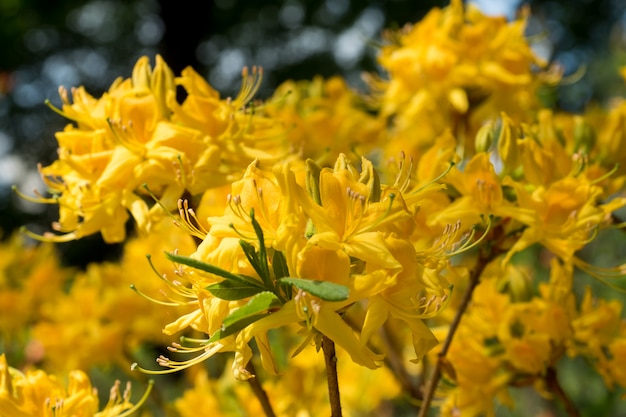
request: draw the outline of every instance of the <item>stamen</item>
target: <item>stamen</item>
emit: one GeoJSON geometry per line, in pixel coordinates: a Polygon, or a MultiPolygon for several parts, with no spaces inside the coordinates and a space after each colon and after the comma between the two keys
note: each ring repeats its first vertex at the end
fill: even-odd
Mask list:
{"type": "Polygon", "coordinates": [[[239,92],[233,101],[233,105],[236,109],[241,108],[251,101],[254,96],[259,90],[263,75],[263,71],[262,67],[253,66],[250,74],[247,66],[242,69],[242,84],[239,92]]]}
{"type": "Polygon", "coordinates": [[[12,185],[11,189],[21,198],[25,200],[33,203],[46,204],[58,204],[59,200],[59,197],[45,198],[39,194],[38,190],[33,190],[34,194],[38,196],[37,198],[32,197],[22,193],[17,187],[16,185],[12,185]]]}
{"type": "Polygon", "coordinates": [[[449,173],[456,164],[454,161],[450,161],[449,164],[448,168],[438,176],[423,186],[413,192],[412,194],[421,192],[422,191],[438,182],[439,180],[449,173]]]}
{"type": "Polygon", "coordinates": [[[20,232],[35,240],[43,242],[56,243],[62,243],[71,241],[79,239],[82,236],[76,231],[61,235],[57,235],[50,232],[44,232],[41,236],[29,230],[24,226],[20,227],[20,232]]]}
{"type": "Polygon", "coordinates": [[[190,367],[207,359],[220,351],[225,346],[219,342],[215,342],[203,347],[204,352],[201,354],[187,361],[179,362],[181,361],[174,361],[162,355],[157,358],[156,361],[159,365],[170,369],[160,370],[149,370],[139,367],[137,363],[133,363],[131,366],[131,370],[137,369],[143,373],[156,375],[173,373],[190,367]]]}
{"type": "Polygon", "coordinates": [[[192,301],[184,302],[180,302],[176,301],[168,302],[156,299],[151,297],[137,289],[135,285],[131,284],[129,288],[144,298],[154,303],[165,306],[175,307],[185,305],[191,305],[196,303],[196,300],[192,301]]]}
{"type": "MultiPolygon", "coordinates": [[[[144,394],[136,404],[127,410],[122,413],[117,416],[119,417],[126,417],[130,416],[136,412],[146,401],[151,391],[154,384],[154,380],[149,380],[148,387],[144,393],[144,394]]],[[[126,390],[125,393],[125,401],[129,401],[130,397],[130,382],[127,383],[128,399],[126,396],[126,390]]]]}
{"type": "Polygon", "coordinates": [[[179,199],[177,204],[180,218],[182,221],[182,228],[192,235],[197,237],[203,240],[208,234],[208,233],[201,224],[198,219],[193,209],[189,208],[189,204],[187,199],[183,200],[179,199]]]}
{"type": "Polygon", "coordinates": [[[117,121],[107,117],[107,122],[112,133],[113,133],[113,137],[116,143],[124,147],[133,153],[143,158],[147,152],[144,143],[145,141],[141,138],[137,138],[136,131],[132,128],[133,126],[132,119],[125,125],[120,118],[117,121]]]}
{"type": "Polygon", "coordinates": [[[485,239],[489,232],[492,226],[494,215],[490,214],[488,217],[487,227],[483,232],[479,239],[472,243],[471,242],[474,236],[477,227],[473,227],[471,232],[465,244],[464,244],[456,251],[449,253],[448,256],[451,257],[467,251],[477,246],[485,239]]]}
{"type": "Polygon", "coordinates": [[[619,168],[620,164],[616,163],[612,169],[608,172],[600,177],[592,181],[590,181],[591,185],[595,185],[611,176],[616,173],[619,168]]]}

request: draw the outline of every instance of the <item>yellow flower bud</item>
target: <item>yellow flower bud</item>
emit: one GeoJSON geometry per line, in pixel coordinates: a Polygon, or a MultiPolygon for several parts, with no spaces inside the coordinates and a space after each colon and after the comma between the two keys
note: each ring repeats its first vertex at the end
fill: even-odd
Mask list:
{"type": "Polygon", "coordinates": [[[495,132],[495,124],[493,121],[489,121],[480,128],[476,135],[475,140],[475,148],[477,153],[489,151],[493,143],[495,132]]]}
{"type": "Polygon", "coordinates": [[[596,141],[596,133],[592,126],[587,123],[583,117],[577,116],[574,120],[575,124],[574,131],[574,138],[575,150],[586,154],[590,153],[595,145],[596,141]]]}

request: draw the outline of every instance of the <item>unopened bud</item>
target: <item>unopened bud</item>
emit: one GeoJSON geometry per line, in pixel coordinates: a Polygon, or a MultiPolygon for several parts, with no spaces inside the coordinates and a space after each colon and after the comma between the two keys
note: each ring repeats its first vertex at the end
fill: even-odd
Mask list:
{"type": "Polygon", "coordinates": [[[156,64],[150,81],[150,85],[159,106],[159,108],[163,117],[167,117],[170,113],[170,111],[166,104],[168,96],[168,94],[175,94],[175,86],[174,75],[172,71],[159,54],[156,57],[156,64]]]}
{"type": "Polygon", "coordinates": [[[152,70],[150,66],[149,58],[146,56],[142,56],[137,62],[134,67],[132,73],[132,84],[134,88],[140,89],[144,89],[148,90],[151,86],[150,82],[152,74],[152,70]]]}
{"type": "Polygon", "coordinates": [[[595,145],[596,141],[596,133],[592,126],[587,123],[583,117],[577,116],[574,121],[575,122],[574,133],[574,138],[575,150],[584,154],[589,154],[595,145]]]}
{"type": "Polygon", "coordinates": [[[513,302],[525,302],[530,301],[533,297],[534,291],[532,278],[526,269],[512,265],[509,265],[506,269],[506,276],[503,283],[504,291],[508,293],[513,302]]]}
{"type": "Polygon", "coordinates": [[[492,146],[495,134],[495,123],[491,121],[483,125],[478,131],[475,138],[475,148],[477,153],[484,152],[488,152],[492,146]]]}
{"type": "Polygon", "coordinates": [[[508,172],[512,172],[520,165],[521,161],[520,150],[517,142],[518,140],[518,135],[513,126],[513,122],[506,114],[502,113],[501,118],[502,122],[498,139],[497,148],[500,158],[504,164],[504,171],[508,172]]]}
{"type": "Polygon", "coordinates": [[[320,180],[321,168],[316,162],[311,159],[307,159],[306,164],[306,188],[308,193],[311,197],[318,205],[322,205],[321,201],[320,186],[319,184],[320,180]]]}

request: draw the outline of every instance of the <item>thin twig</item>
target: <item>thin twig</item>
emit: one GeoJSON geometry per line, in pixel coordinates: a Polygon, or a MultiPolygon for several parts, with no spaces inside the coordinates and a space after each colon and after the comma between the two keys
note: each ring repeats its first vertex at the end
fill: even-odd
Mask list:
{"type": "Polygon", "coordinates": [[[455,316],[450,326],[449,331],[440,351],[431,376],[429,380],[419,413],[417,417],[425,417],[427,414],[434,396],[436,388],[440,380],[442,370],[446,357],[455,334],[459,326],[462,317],[467,309],[472,298],[474,290],[479,283],[480,277],[490,258],[479,256],[477,264],[470,273],[470,278],[469,282],[455,316]]]}
{"type": "Polygon", "coordinates": [[[548,389],[560,400],[563,405],[566,412],[569,417],[580,417],[580,414],[574,403],[572,401],[567,395],[562,388],[558,381],[556,369],[553,367],[549,367],[546,374],[545,379],[548,389]]]}
{"type": "Polygon", "coordinates": [[[331,417],[342,417],[342,411],[340,399],[339,387],[337,371],[337,361],[334,342],[326,336],[322,335],[322,347],[324,354],[328,384],[330,407],[331,405],[331,417]]]}
{"type": "Polygon", "coordinates": [[[259,382],[255,368],[251,361],[246,365],[246,370],[255,376],[247,380],[248,381],[255,395],[259,401],[266,416],[267,417],[276,417],[270,402],[267,394],[259,382]]]}

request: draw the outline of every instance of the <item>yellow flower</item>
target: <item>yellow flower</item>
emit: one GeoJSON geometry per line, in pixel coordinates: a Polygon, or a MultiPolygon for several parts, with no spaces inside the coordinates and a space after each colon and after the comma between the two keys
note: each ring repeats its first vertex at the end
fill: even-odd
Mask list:
{"type": "Polygon", "coordinates": [[[463,230],[467,230],[473,225],[482,223],[484,218],[489,215],[508,217],[519,210],[504,198],[501,182],[490,159],[491,153],[482,152],[475,155],[466,165],[462,171],[455,168],[445,177],[444,181],[452,185],[461,195],[448,205],[427,220],[430,225],[443,225],[459,223],[463,230]]]}
{"type": "Polygon", "coordinates": [[[349,256],[386,268],[399,268],[400,264],[395,260],[384,243],[384,236],[382,232],[388,224],[408,218],[409,214],[405,209],[401,200],[401,195],[396,194],[391,190],[381,194],[380,185],[373,185],[373,190],[362,180],[376,175],[370,162],[362,159],[363,171],[359,174],[344,155],[339,155],[334,169],[324,168],[319,174],[319,205],[300,188],[296,197],[315,228],[314,234],[309,238],[307,245],[316,245],[329,250],[342,250],[349,256]]]}
{"type": "Polygon", "coordinates": [[[121,242],[125,237],[125,224],[130,212],[141,231],[149,231],[163,216],[163,208],[173,211],[185,191],[197,196],[209,188],[222,186],[240,174],[253,159],[273,162],[285,155],[287,151],[281,148],[282,128],[272,119],[255,114],[254,110],[245,108],[257,90],[262,72],[255,69],[251,75],[245,70],[242,91],[234,100],[224,100],[191,69],[185,70],[181,78],[177,79],[158,55],[155,68],[151,69],[147,57],[141,58],[135,66],[131,79],[116,81],[107,94],[95,100],[82,89],[73,90],[73,104],[65,90],[61,90],[63,109],[58,112],[76,122],[57,134],[59,145],[59,160],[39,170],[51,193],[51,198],[29,198],[39,202],[59,204],[59,219],[52,228],[61,235],[48,233],[36,238],[55,241],[68,241],[101,231],[106,242],[121,242]],[[175,97],[175,83],[182,85],[189,93],[183,104],[177,103],[175,97]],[[148,204],[156,195],[160,204],[148,204]]]}
{"type": "Polygon", "coordinates": [[[191,237],[171,224],[162,224],[149,235],[129,240],[124,247],[120,263],[89,264],[85,272],[77,273],[68,289],[42,300],[38,308],[40,312],[37,322],[31,325],[31,342],[42,348],[42,354],[48,370],[67,371],[74,369],[88,369],[97,365],[116,364],[126,369],[131,355],[141,344],[148,343],[163,345],[164,341],[161,326],[167,323],[173,315],[187,314],[192,308],[184,304],[189,301],[179,294],[173,294],[174,300],[165,300],[164,304],[176,304],[165,306],[146,300],[128,288],[132,285],[145,296],[154,299],[163,299],[161,292],[172,288],[178,278],[172,264],[162,254],[163,250],[175,248],[181,251],[190,251],[195,246],[191,237]],[[151,262],[161,275],[161,281],[146,259],[146,253],[154,253],[151,262]]]}
{"type": "Polygon", "coordinates": [[[303,159],[311,158],[322,166],[332,164],[341,153],[358,157],[366,154],[373,149],[375,144],[379,143],[384,125],[383,120],[368,114],[355,93],[349,89],[345,81],[337,76],[326,80],[316,76],[312,81],[288,81],[278,86],[273,96],[264,106],[269,115],[281,121],[284,125],[293,151],[303,159]]]}
{"type": "MultiPolygon", "coordinates": [[[[9,343],[14,348],[20,350],[27,341],[29,325],[41,319],[42,309],[42,304],[63,294],[64,287],[76,272],[72,268],[61,268],[60,261],[54,251],[54,247],[46,243],[36,246],[28,245],[22,235],[15,234],[0,245],[0,338],[9,343]]],[[[37,360],[40,358],[31,358],[37,360]]]]}
{"type": "Polygon", "coordinates": [[[510,250],[504,262],[508,261],[513,255],[535,243],[540,243],[567,263],[571,261],[574,253],[588,243],[592,235],[594,228],[601,226],[607,221],[607,217],[610,213],[626,204],[626,198],[616,198],[606,204],[598,204],[598,199],[603,190],[583,178],[567,177],[550,184],[548,188],[540,187],[531,192],[521,183],[505,178],[504,184],[512,187],[515,191],[519,210],[511,211],[506,213],[526,227],[520,237],[510,250]]]}
{"type": "Polygon", "coordinates": [[[434,8],[419,23],[388,34],[390,43],[382,48],[378,61],[389,74],[389,81],[373,80],[372,85],[380,105],[383,118],[393,116],[394,138],[399,139],[390,142],[388,154],[394,155],[400,150],[417,155],[447,129],[451,129],[457,139],[463,155],[470,158],[473,154],[473,138],[484,122],[494,119],[503,111],[518,122],[539,106],[534,91],[541,82],[539,76],[533,72],[536,66],[543,67],[544,63],[534,55],[524,35],[527,13],[511,23],[503,17],[488,17],[471,4],[465,4],[460,0],[454,0],[444,9],[434,8]]]}
{"type": "Polygon", "coordinates": [[[8,366],[4,353],[0,357],[0,407],[3,417],[21,417],[25,416],[42,417],[126,417],[137,411],[147,398],[150,388],[146,392],[137,404],[133,405],[130,401],[130,383],[122,395],[119,389],[119,380],[111,389],[109,400],[102,410],[98,412],[99,404],[97,391],[93,389],[87,375],[81,371],[73,371],[68,374],[69,381],[66,389],[56,377],[47,374],[41,370],[29,371],[24,374],[8,366]]]}

